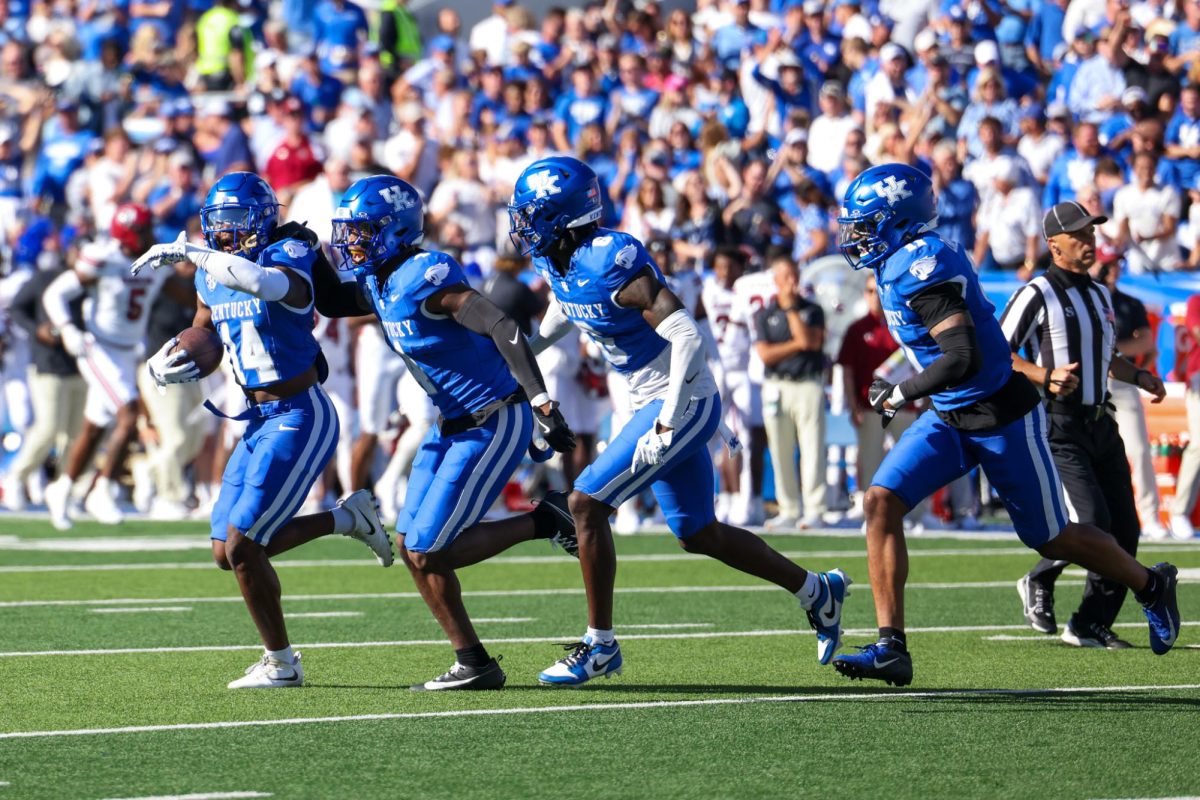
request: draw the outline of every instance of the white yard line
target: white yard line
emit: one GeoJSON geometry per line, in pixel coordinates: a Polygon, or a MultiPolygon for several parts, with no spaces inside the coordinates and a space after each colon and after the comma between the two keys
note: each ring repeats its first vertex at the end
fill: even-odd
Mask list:
{"type": "Polygon", "coordinates": [[[308,618],[339,618],[360,617],[364,615],[364,612],[354,611],[326,611],[324,612],[300,612],[288,613],[285,615],[287,619],[308,618]]]}
{"type": "Polygon", "coordinates": [[[263,798],[272,797],[272,793],[267,793],[251,791],[236,791],[232,792],[218,792],[196,793],[177,795],[166,795],[146,796],[127,798],[110,798],[106,800],[234,800],[242,798],[263,798]]]}
{"type": "Polygon", "coordinates": [[[458,710],[448,711],[368,714],[339,716],[230,721],[41,731],[23,731],[0,733],[0,740],[201,730],[234,729],[238,728],[387,720],[452,718],[633,710],[647,710],[715,706],[817,702],[899,701],[936,699],[944,697],[1031,696],[1044,696],[1098,693],[1173,691],[1191,691],[1200,689],[1200,684],[1177,684],[1173,685],[1143,685],[1002,690],[998,689],[855,693],[851,692],[781,696],[765,696],[673,701],[656,701],[458,710]]]}
{"type": "MultiPolygon", "coordinates": [[[[198,652],[236,652],[262,649],[258,644],[174,646],[25,651],[0,651],[0,658],[129,655],[198,652]]],[[[618,629],[619,639],[624,641],[647,640],[706,639],[813,635],[811,630],[795,628],[728,631],[703,631],[668,633],[649,633],[622,635],[618,629]]],[[[292,645],[297,649],[353,649],[395,647],[445,646],[445,639],[414,639],[408,640],[342,642],[322,642],[292,645]]],[[[907,628],[905,633],[960,633],[1022,631],[1029,629],[1025,624],[998,625],[939,626],[907,628]]],[[[485,643],[490,645],[513,644],[558,643],[575,639],[578,634],[563,634],[553,636],[486,638],[485,643]]],[[[877,628],[843,629],[844,636],[867,637],[877,635],[877,628]]],[[[1119,623],[1113,627],[1141,627],[1146,623],[1119,623]]],[[[1185,621],[1184,625],[1195,624],[1185,621]]]]}
{"type": "Polygon", "coordinates": [[[709,628],[713,627],[713,623],[649,623],[645,624],[623,624],[619,627],[623,630],[637,630],[644,629],[648,630],[663,629],[668,629],[709,628]]]}
{"type": "MultiPolygon", "coordinates": [[[[216,570],[210,560],[181,562],[130,562],[99,564],[72,564],[0,565],[0,574],[28,574],[66,572],[83,572],[197,570],[216,570]]],[[[1008,556],[1031,555],[1032,551],[1023,547],[994,548],[950,548],[915,550],[909,552],[909,558],[976,556],[1008,556]]],[[[303,568],[378,568],[377,562],[367,559],[283,559],[273,563],[276,568],[284,569],[303,568]]],[[[495,565],[513,564],[530,565],[576,564],[577,560],[568,556],[549,555],[545,556],[502,556],[487,560],[486,564],[495,565]]],[[[623,563],[702,562],[707,557],[681,553],[662,553],[658,554],[632,554],[617,557],[623,563]]],[[[851,550],[785,551],[782,555],[795,560],[813,559],[866,558],[865,549],[851,550]]],[[[1139,553],[1170,553],[1200,549],[1200,540],[1194,546],[1190,543],[1139,545],[1139,553]]]]}
{"type": "MultiPolygon", "coordinates": [[[[242,603],[243,599],[235,594],[209,597],[69,599],[59,600],[28,600],[0,601],[0,608],[117,606],[135,604],[242,603]]],[[[614,590],[619,594],[682,594],[720,592],[740,593],[745,592],[779,592],[780,588],[767,584],[737,585],[644,587],[619,587],[614,590]]],[[[421,599],[418,592],[387,592],[383,593],[347,593],[284,595],[284,602],[351,600],[406,600],[421,599]]],[[[578,596],[584,593],[582,588],[545,589],[480,590],[463,592],[463,597],[509,597],[578,596]]],[[[910,583],[906,588],[910,590],[966,590],[1004,588],[1015,589],[1016,581],[984,581],[980,582],[910,583]]],[[[1058,580],[1057,586],[1083,585],[1081,580],[1058,580]]],[[[854,590],[869,590],[869,584],[855,582],[854,590]]]]}
{"type": "Polygon", "coordinates": [[[189,612],[193,609],[188,606],[146,606],[142,607],[118,607],[96,608],[88,609],[92,613],[104,614],[127,613],[157,613],[180,612],[189,612]]]}

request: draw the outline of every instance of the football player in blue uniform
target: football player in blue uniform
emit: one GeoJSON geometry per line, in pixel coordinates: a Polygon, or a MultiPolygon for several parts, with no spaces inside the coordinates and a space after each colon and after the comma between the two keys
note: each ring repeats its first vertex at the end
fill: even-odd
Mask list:
{"type": "Polygon", "coordinates": [[[533,254],[533,266],[552,288],[554,299],[532,344],[540,352],[576,325],[598,346],[611,366],[628,378],[636,411],[632,419],[577,480],[568,503],[575,520],[588,605],[588,628],[581,641],[567,646],[570,654],[538,675],[541,684],[572,686],[621,671],[622,656],[613,631],[612,607],[616,560],[608,518],[622,502],[648,488],[655,493],[670,527],[685,551],[709,555],[731,566],[777,584],[796,596],[818,635],[818,661],[826,665],[839,645],[841,609],[850,580],[838,569],[825,574],[809,572],[777,553],[752,533],[716,521],[714,510],[714,473],[708,443],[718,431],[722,411],[717,389],[705,361],[703,340],[694,320],[666,285],[662,274],[638,239],[597,225],[603,211],[597,175],[585,163],[570,157],[552,157],[534,162],[519,176],[509,208],[512,241],[524,252],[533,254]]]}
{"type": "Polygon", "coordinates": [[[884,164],[866,170],[849,185],[839,217],[839,248],[852,267],[873,269],[888,326],[917,373],[896,386],[879,379],[870,388],[870,400],[885,424],[900,406],[927,396],[934,405],[909,428],[886,456],[865,496],[868,560],[879,630],[879,641],[833,660],[836,670],[852,678],[874,678],[900,687],[911,683],[913,672],[904,632],[903,590],[909,569],[901,519],[926,496],[979,465],[1006,506],[1019,539],[1045,557],[1070,561],[1131,588],[1143,606],[1149,622],[1151,650],[1161,655],[1173,646],[1179,628],[1175,568],[1167,563],[1146,569],[1099,528],[1069,522],[1059,478],[1048,447],[1045,415],[1036,388],[1013,369],[1010,349],[968,257],[956,243],[945,241],[933,231],[937,224],[933,187],[925,173],[903,164],[884,164]]]}
{"type": "MultiPolygon", "coordinates": [[[[234,418],[248,424],[225,468],[221,490],[211,516],[212,553],[218,567],[233,571],[266,650],[263,656],[228,688],[274,688],[303,685],[300,657],[290,646],[282,610],[280,582],[269,558],[319,537],[335,533],[349,536],[368,544],[385,567],[393,562],[390,541],[379,519],[375,498],[367,491],[354,492],[330,511],[299,517],[294,516],[336,448],[339,424],[332,403],[320,385],[323,360],[315,337],[311,272],[316,254],[306,241],[278,236],[278,202],[272,188],[255,173],[237,172],[225,175],[212,186],[200,215],[207,246],[189,243],[183,233],[175,243],[156,245],[134,263],[133,271],[189,260],[198,267],[195,279],[199,302],[193,325],[217,330],[223,341],[235,375],[246,396],[248,409],[234,418]]],[[[171,339],[147,364],[159,385],[197,380],[199,370],[184,350],[171,351],[176,341],[171,339]]]]}
{"type": "Polygon", "coordinates": [[[405,502],[397,523],[402,555],[422,596],[455,649],[456,661],[446,673],[411,688],[418,690],[500,689],[507,677],[479,640],[463,602],[455,570],[484,560],[520,542],[545,538],[576,555],[574,528],[564,493],[551,491],[531,513],[497,521],[480,523],[531,445],[534,417],[547,444],[562,453],[574,448],[574,436],[548,394],[534,356],[515,322],[469,286],[461,266],[446,253],[423,250],[423,210],[420,196],[410,184],[392,176],[374,176],[359,180],[347,188],[333,222],[333,246],[339,267],[354,272],[355,281],[318,279],[318,311],[329,318],[373,313],[380,319],[389,347],[399,354],[440,411],[440,418],[423,441],[412,467],[405,502]]]}

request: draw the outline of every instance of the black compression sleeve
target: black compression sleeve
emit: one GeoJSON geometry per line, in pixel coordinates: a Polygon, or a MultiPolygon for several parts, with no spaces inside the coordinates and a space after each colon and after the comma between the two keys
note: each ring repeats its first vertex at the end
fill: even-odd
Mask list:
{"type": "Polygon", "coordinates": [[[352,317],[372,313],[372,309],[356,282],[345,282],[340,279],[337,271],[321,251],[317,250],[312,272],[315,307],[320,315],[329,318],[352,317]]]}
{"type": "Polygon", "coordinates": [[[530,399],[546,392],[545,382],[528,342],[515,322],[491,302],[477,293],[472,292],[454,316],[456,321],[471,331],[491,338],[517,381],[530,399]]]}
{"type": "Polygon", "coordinates": [[[900,384],[900,390],[906,400],[910,401],[957,386],[977,374],[982,366],[982,358],[978,345],[974,327],[970,325],[959,325],[937,334],[934,338],[943,354],[925,369],[900,384]]]}

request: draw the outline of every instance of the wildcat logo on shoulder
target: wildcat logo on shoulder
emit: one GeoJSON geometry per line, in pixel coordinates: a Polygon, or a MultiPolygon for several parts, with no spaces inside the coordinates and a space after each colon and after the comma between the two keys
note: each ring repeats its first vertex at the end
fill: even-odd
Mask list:
{"type": "Polygon", "coordinates": [[[209,291],[215,291],[217,283],[215,279],[211,274],[206,272],[205,275],[205,282],[207,287],[209,291]]]}
{"type": "Polygon", "coordinates": [[[936,266],[936,258],[931,256],[918,259],[911,264],[909,268],[910,273],[919,280],[923,281],[929,278],[936,266]]]}
{"type": "Polygon", "coordinates": [[[435,286],[440,286],[448,276],[450,271],[450,266],[444,263],[440,263],[432,266],[427,269],[424,274],[425,280],[431,283],[435,286]]]}
{"type": "Polygon", "coordinates": [[[306,244],[302,242],[294,240],[289,240],[284,243],[282,248],[287,255],[294,259],[298,259],[302,258],[308,254],[309,250],[306,244]]]}

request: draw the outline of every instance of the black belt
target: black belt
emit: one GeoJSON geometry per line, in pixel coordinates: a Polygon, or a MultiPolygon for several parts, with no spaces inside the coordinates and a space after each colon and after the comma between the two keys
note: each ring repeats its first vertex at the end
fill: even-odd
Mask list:
{"type": "Polygon", "coordinates": [[[441,436],[453,436],[483,425],[495,412],[507,405],[514,405],[525,401],[526,397],[523,391],[519,389],[507,397],[490,403],[471,413],[448,419],[439,416],[437,423],[441,436]]]}
{"type": "Polygon", "coordinates": [[[1108,403],[1104,403],[1097,405],[1074,404],[1052,399],[1046,401],[1046,407],[1047,413],[1075,417],[1090,422],[1098,421],[1109,412],[1110,407],[1108,403]]]}

